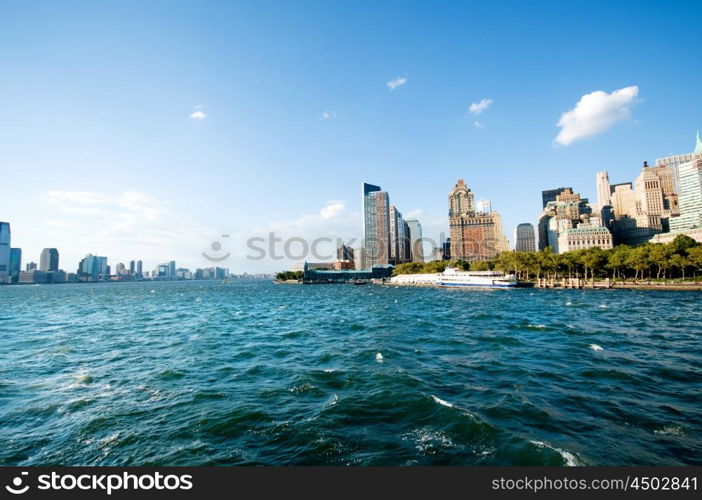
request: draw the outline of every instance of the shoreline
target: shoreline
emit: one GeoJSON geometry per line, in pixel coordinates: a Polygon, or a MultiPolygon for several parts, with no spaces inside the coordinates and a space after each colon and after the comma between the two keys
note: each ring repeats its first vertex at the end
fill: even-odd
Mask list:
{"type": "MultiPolygon", "coordinates": [[[[632,290],[655,291],[702,291],[702,282],[678,283],[655,282],[651,281],[630,282],[596,281],[594,282],[581,280],[577,281],[559,280],[542,280],[536,281],[520,282],[516,288],[552,289],[561,290],[632,290]]],[[[425,287],[442,288],[432,283],[413,282],[376,282],[375,284],[387,286],[408,287],[425,287]]]]}

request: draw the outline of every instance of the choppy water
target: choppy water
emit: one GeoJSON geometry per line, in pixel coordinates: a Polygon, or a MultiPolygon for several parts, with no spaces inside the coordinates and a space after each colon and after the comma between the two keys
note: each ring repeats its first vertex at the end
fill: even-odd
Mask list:
{"type": "Polygon", "coordinates": [[[434,464],[544,465],[575,464],[702,464],[702,344],[700,294],[688,292],[509,290],[455,290],[342,285],[302,286],[249,282],[229,284],[192,282],[0,287],[0,465],[55,464],[77,465],[342,464],[377,465],[434,464]]]}

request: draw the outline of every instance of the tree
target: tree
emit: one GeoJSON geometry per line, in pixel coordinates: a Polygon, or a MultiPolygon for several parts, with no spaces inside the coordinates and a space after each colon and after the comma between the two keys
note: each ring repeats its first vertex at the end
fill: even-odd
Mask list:
{"type": "Polygon", "coordinates": [[[698,242],[692,238],[683,234],[681,234],[676,236],[674,240],[670,244],[672,247],[674,253],[682,255],[685,255],[690,248],[698,247],[698,242]]]}
{"type": "Polygon", "coordinates": [[[491,270],[490,263],[486,261],[475,261],[477,262],[473,262],[471,266],[471,270],[478,271],[487,271],[491,270]]]}
{"type": "Polygon", "coordinates": [[[632,251],[631,247],[624,245],[620,245],[607,252],[607,260],[606,267],[613,271],[613,278],[615,279],[619,278],[628,265],[628,261],[632,251]]]}
{"type": "Polygon", "coordinates": [[[683,280],[685,279],[685,268],[690,265],[689,259],[685,256],[678,253],[675,253],[670,256],[669,261],[670,266],[673,268],[679,269],[683,280]]]}
{"type": "Polygon", "coordinates": [[[643,279],[645,270],[650,268],[649,257],[650,245],[646,244],[635,248],[631,251],[627,261],[628,266],[636,271],[635,279],[639,279],[639,273],[641,273],[641,278],[643,279]]]}
{"type": "Polygon", "coordinates": [[[692,247],[687,250],[687,260],[690,266],[695,269],[695,276],[696,272],[702,269],[702,245],[697,245],[699,246],[692,247]]]}
{"type": "Polygon", "coordinates": [[[673,253],[673,246],[657,243],[659,244],[652,244],[650,249],[649,258],[649,262],[653,265],[657,267],[657,279],[660,279],[662,272],[666,271],[671,267],[670,262],[670,258],[673,253]]]}

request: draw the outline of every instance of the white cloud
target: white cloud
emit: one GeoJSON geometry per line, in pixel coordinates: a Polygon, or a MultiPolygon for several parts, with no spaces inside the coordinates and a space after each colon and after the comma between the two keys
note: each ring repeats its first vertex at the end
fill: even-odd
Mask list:
{"type": "Polygon", "coordinates": [[[392,91],[399,87],[407,83],[407,78],[405,77],[398,77],[386,83],[387,87],[392,91]]]}
{"type": "Polygon", "coordinates": [[[493,99],[481,99],[480,101],[475,103],[471,103],[469,107],[469,111],[471,114],[478,115],[482,113],[493,103],[493,99]]]}
{"type": "Polygon", "coordinates": [[[558,144],[566,146],[575,141],[601,133],[607,130],[617,123],[630,119],[632,113],[631,108],[635,103],[639,90],[638,86],[630,86],[609,93],[599,90],[582,96],[574,108],[562,114],[557,124],[561,129],[555,140],[558,144]]]}
{"type": "Polygon", "coordinates": [[[330,119],[336,119],[337,115],[335,111],[331,110],[324,110],[318,119],[322,120],[322,121],[330,119]]]}
{"type": "Polygon", "coordinates": [[[329,219],[333,218],[342,213],[345,209],[345,202],[331,202],[320,210],[320,214],[323,219],[329,219]]]}
{"type": "Polygon", "coordinates": [[[175,260],[187,266],[208,264],[202,261],[201,252],[209,246],[214,236],[222,232],[206,226],[192,216],[177,212],[170,203],[135,191],[115,193],[76,191],[50,191],[43,196],[43,212],[49,214],[40,224],[36,224],[27,234],[29,246],[34,243],[46,246],[50,241],[50,246],[59,248],[63,269],[74,273],[78,259],[89,252],[108,256],[110,263],[127,262],[132,259],[142,259],[147,267],[164,260],[175,260]]]}
{"type": "Polygon", "coordinates": [[[207,114],[202,111],[203,110],[197,109],[196,111],[192,112],[189,116],[191,119],[202,120],[206,118],[207,114]]]}
{"type": "Polygon", "coordinates": [[[474,126],[477,128],[482,128],[485,126],[482,123],[476,120],[475,122],[474,120],[474,126]]]}

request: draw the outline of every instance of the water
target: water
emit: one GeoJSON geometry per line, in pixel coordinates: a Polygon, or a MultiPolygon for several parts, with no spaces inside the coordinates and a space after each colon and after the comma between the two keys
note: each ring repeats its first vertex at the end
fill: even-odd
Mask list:
{"type": "Polygon", "coordinates": [[[342,285],[295,286],[250,281],[225,285],[213,282],[112,284],[0,287],[0,465],[187,465],[262,464],[400,465],[543,465],[702,464],[702,353],[700,295],[693,292],[639,292],[612,290],[455,290],[342,285]]]}

